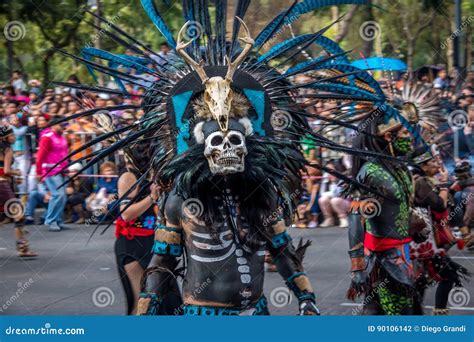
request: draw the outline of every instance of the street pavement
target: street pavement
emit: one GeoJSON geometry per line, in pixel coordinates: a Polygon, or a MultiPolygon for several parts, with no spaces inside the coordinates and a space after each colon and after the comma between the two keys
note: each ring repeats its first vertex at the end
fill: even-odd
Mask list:
{"type": "MultiPolygon", "coordinates": [[[[59,232],[49,232],[45,226],[27,226],[32,247],[40,256],[32,260],[26,260],[16,257],[12,225],[2,225],[0,229],[0,315],[121,315],[125,313],[125,302],[115,263],[113,248],[115,236],[112,227],[102,235],[97,234],[88,242],[91,233],[95,226],[73,225],[70,229],[59,232]]],[[[336,227],[311,229],[289,229],[296,242],[300,238],[312,240],[312,244],[307,251],[305,261],[306,271],[311,280],[317,296],[317,303],[323,315],[354,315],[360,313],[360,306],[345,299],[345,293],[350,283],[349,264],[347,253],[347,230],[336,227]]],[[[289,296],[283,280],[277,273],[265,273],[265,293],[269,301],[271,313],[275,315],[293,315],[297,313],[297,301],[293,296],[289,296]]],[[[451,252],[452,258],[474,272],[474,253],[454,249],[451,252]]],[[[474,314],[474,297],[460,307],[452,308],[452,314],[469,315],[474,314]]],[[[434,287],[427,291],[425,303],[429,315],[434,302],[434,287]]],[[[465,284],[467,291],[458,294],[465,297],[474,293],[474,286],[473,282],[465,284]]]]}

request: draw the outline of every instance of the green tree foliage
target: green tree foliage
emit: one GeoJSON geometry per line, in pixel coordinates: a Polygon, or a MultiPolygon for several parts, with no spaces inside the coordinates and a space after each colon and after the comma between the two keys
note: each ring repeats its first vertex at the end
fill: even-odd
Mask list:
{"type": "MultiPolygon", "coordinates": [[[[352,50],[350,57],[356,59],[366,56],[381,53],[385,56],[400,58],[410,63],[414,69],[426,64],[449,64],[450,55],[449,38],[453,31],[454,2],[446,0],[372,0],[372,7],[347,5],[336,8],[325,8],[315,13],[307,13],[289,27],[284,27],[275,38],[275,43],[292,36],[317,31],[345,13],[351,14],[344,22],[334,26],[325,34],[330,38],[339,39],[343,48],[352,50]],[[380,28],[380,38],[369,43],[361,37],[359,30],[362,24],[369,19],[375,21],[380,28]],[[412,39],[410,44],[409,34],[417,39],[412,39]]],[[[31,78],[45,79],[47,73],[51,80],[65,80],[71,73],[76,73],[83,82],[92,82],[86,68],[56,52],[60,48],[77,55],[84,46],[94,46],[95,39],[100,39],[100,45],[103,49],[122,54],[126,50],[104,34],[90,26],[87,22],[94,22],[94,18],[85,12],[92,1],[80,0],[17,1],[5,0],[0,3],[0,25],[3,29],[10,21],[20,21],[25,29],[25,35],[20,39],[9,42],[2,36],[2,44],[5,48],[0,49],[0,80],[8,80],[8,51],[12,52],[13,69],[20,68],[31,78]]],[[[138,0],[98,0],[104,17],[156,50],[164,40],[147,17],[138,0]]],[[[271,19],[283,9],[291,4],[292,0],[254,0],[250,6],[246,18],[251,31],[255,34],[271,19]]],[[[181,1],[171,1],[155,0],[156,5],[173,32],[177,32],[183,24],[181,1]]],[[[462,3],[463,19],[474,17],[474,5],[472,1],[464,0],[462,3]]],[[[463,33],[471,36],[474,22],[471,18],[463,33]]],[[[321,51],[315,46],[307,50],[314,56],[321,51]]],[[[234,1],[229,1],[229,13],[233,13],[234,1]]]]}

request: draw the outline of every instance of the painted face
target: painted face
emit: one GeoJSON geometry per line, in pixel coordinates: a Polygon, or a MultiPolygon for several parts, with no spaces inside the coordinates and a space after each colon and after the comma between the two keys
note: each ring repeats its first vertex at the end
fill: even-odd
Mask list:
{"type": "Polygon", "coordinates": [[[411,137],[398,138],[398,137],[394,139],[393,144],[394,149],[398,155],[405,155],[412,151],[412,147],[413,143],[411,137]]]}
{"type": "Polygon", "coordinates": [[[205,87],[204,100],[208,107],[211,113],[214,118],[219,124],[221,131],[227,131],[228,127],[228,120],[230,112],[232,101],[233,94],[230,85],[230,81],[221,77],[217,76],[209,79],[205,82],[205,87]]]}
{"type": "Polygon", "coordinates": [[[239,172],[243,172],[245,167],[244,163],[244,159],[248,152],[245,143],[245,136],[240,132],[235,130],[231,130],[226,132],[218,131],[210,134],[205,140],[205,149],[204,154],[208,161],[209,167],[211,172],[216,175],[226,175],[239,172]]]}
{"type": "Polygon", "coordinates": [[[398,130],[397,135],[393,141],[393,147],[395,151],[396,154],[402,156],[406,155],[413,150],[413,140],[409,131],[405,128],[398,130]]]}

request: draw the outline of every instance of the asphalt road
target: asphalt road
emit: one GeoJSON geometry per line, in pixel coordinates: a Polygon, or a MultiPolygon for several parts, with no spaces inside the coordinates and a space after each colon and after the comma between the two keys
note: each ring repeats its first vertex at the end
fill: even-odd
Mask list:
{"type": "MultiPolygon", "coordinates": [[[[113,249],[114,237],[112,228],[103,235],[95,235],[87,245],[93,226],[78,225],[57,233],[48,231],[45,226],[29,226],[31,244],[40,256],[32,261],[16,258],[12,225],[0,226],[0,315],[120,315],[125,313],[125,303],[115,264],[113,249]]],[[[350,281],[347,252],[347,230],[336,227],[321,229],[291,229],[290,233],[296,238],[311,239],[313,243],[306,253],[305,267],[315,289],[319,308],[324,315],[353,315],[359,312],[358,305],[345,299],[345,293],[350,281]]],[[[297,304],[294,297],[288,298],[283,279],[276,273],[266,273],[265,278],[265,293],[270,302],[271,313],[277,315],[296,315],[297,304]]],[[[474,272],[474,253],[452,250],[451,255],[470,270],[474,272]]],[[[474,313],[474,298],[461,307],[452,308],[452,314],[469,315],[474,313]]],[[[429,314],[434,301],[434,288],[427,292],[425,303],[429,314]]],[[[467,295],[474,293],[474,282],[466,284],[467,295]]]]}

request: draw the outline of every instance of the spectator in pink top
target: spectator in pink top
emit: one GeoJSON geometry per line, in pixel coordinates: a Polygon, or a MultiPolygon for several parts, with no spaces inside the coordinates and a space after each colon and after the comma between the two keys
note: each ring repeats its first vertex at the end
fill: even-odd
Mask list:
{"type": "Polygon", "coordinates": [[[54,165],[65,158],[68,153],[68,144],[66,139],[63,135],[63,128],[60,123],[54,124],[61,118],[55,118],[49,131],[44,132],[40,137],[36,163],[37,175],[42,178],[51,194],[45,219],[45,223],[51,231],[60,231],[63,227],[63,214],[67,198],[64,187],[57,189],[65,181],[61,173],[61,169],[67,165],[66,161],[57,166],[54,165]]]}

